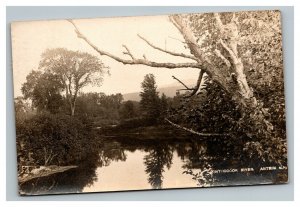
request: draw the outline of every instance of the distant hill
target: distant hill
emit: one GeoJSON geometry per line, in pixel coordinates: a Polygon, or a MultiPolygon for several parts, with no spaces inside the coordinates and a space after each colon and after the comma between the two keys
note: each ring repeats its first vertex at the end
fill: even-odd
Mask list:
{"type": "MultiPolygon", "coordinates": [[[[160,95],[163,93],[168,97],[174,97],[176,95],[176,91],[183,88],[183,86],[178,83],[176,83],[172,84],[166,85],[157,89],[160,95]]],[[[133,101],[140,101],[140,98],[141,100],[139,93],[141,92],[135,92],[131,93],[123,94],[124,101],[132,100],[133,101]]],[[[189,87],[193,87],[192,81],[193,82],[195,82],[195,80],[186,80],[184,81],[189,87]]]]}
{"type": "Polygon", "coordinates": [[[140,101],[140,99],[139,92],[135,92],[131,93],[123,94],[124,101],[132,100],[133,101],[140,101]]]}

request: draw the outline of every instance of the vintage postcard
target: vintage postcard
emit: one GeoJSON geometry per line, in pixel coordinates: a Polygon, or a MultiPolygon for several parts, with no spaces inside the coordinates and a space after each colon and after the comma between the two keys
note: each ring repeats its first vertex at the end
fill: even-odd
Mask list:
{"type": "Polygon", "coordinates": [[[214,13],[177,14],[158,16],[124,17],[89,19],[73,19],[15,22],[11,23],[15,111],[19,193],[23,195],[34,195],[160,189],[269,184],[288,183],[287,150],[282,48],[281,13],[276,10],[214,13]]]}

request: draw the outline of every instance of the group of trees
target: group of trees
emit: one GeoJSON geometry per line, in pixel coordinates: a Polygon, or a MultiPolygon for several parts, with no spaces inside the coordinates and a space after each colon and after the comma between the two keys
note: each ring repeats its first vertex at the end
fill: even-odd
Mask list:
{"type": "Polygon", "coordinates": [[[119,111],[122,104],[123,97],[120,93],[109,95],[104,94],[106,93],[99,93],[93,92],[95,93],[82,93],[78,96],[76,113],[79,115],[83,116],[87,116],[93,118],[98,118],[110,120],[118,120],[119,118],[119,111]]]}
{"type": "Polygon", "coordinates": [[[84,93],[79,91],[89,84],[96,84],[100,86],[105,68],[99,59],[89,54],[85,53],[70,51],[62,48],[57,49],[47,50],[42,55],[38,70],[34,70],[26,76],[26,81],[22,87],[23,97],[19,97],[15,99],[18,157],[20,174],[22,170],[21,166],[52,165],[60,165],[77,164],[91,156],[91,153],[97,154],[96,150],[99,145],[99,140],[92,129],[96,126],[102,126],[119,123],[126,120],[136,119],[134,118],[149,120],[153,123],[162,115],[161,109],[166,101],[164,94],[161,99],[156,91],[155,77],[152,74],[146,75],[142,84],[143,92],[141,93],[142,99],[141,103],[134,101],[123,101],[123,97],[120,93],[109,95],[102,93],[84,93]]]}
{"type": "MultiPolygon", "coordinates": [[[[26,81],[22,86],[23,97],[18,97],[15,101],[18,155],[19,173],[24,169],[20,166],[61,165],[75,165],[86,159],[92,154],[96,154],[98,141],[93,130],[93,121],[86,114],[93,113],[85,104],[93,104],[93,94],[85,95],[79,94],[81,89],[88,85],[101,85],[104,73],[107,68],[103,64],[97,57],[84,52],[73,51],[61,48],[47,50],[42,54],[38,69],[32,71],[26,76],[26,81]],[[84,101],[79,104],[84,113],[75,117],[75,110],[78,98],[84,101]]],[[[110,107],[117,107],[115,102],[120,102],[122,97],[120,94],[109,96],[102,94],[97,101],[103,105],[110,105],[110,107]],[[106,102],[111,99],[110,103],[106,102]]],[[[104,111],[109,109],[104,107],[104,111]]]]}
{"type": "MultiPolygon", "coordinates": [[[[129,60],[110,53],[98,47],[82,33],[74,21],[70,20],[74,27],[78,37],[84,41],[102,56],[106,56],[124,64],[164,68],[170,69],[179,68],[195,68],[200,70],[195,87],[187,87],[182,81],[175,77],[188,92],[184,98],[188,99],[200,93],[201,83],[205,77],[209,78],[211,90],[206,91],[218,97],[212,97],[207,103],[215,104],[214,112],[231,124],[231,129],[232,136],[251,141],[246,143],[245,150],[253,151],[263,159],[282,164],[286,164],[286,146],[283,123],[285,122],[284,111],[283,86],[283,71],[281,43],[280,11],[253,11],[251,12],[216,13],[173,15],[169,16],[170,21],[182,36],[183,45],[190,54],[170,51],[157,46],[140,35],[138,35],[146,44],[156,50],[175,56],[179,56],[190,61],[178,63],[158,62],[148,60],[144,55],[143,59],[135,57],[124,44],[129,60]],[[231,110],[223,113],[219,108],[231,110]],[[223,107],[224,101],[228,102],[227,107],[223,107]],[[270,115],[272,110],[276,115],[270,115]],[[279,108],[271,105],[281,106],[279,108]],[[271,89],[273,85],[276,89],[271,89]],[[219,99],[218,95],[223,95],[219,99]]],[[[185,102],[186,111],[192,111],[185,102]]],[[[202,110],[198,104],[197,111],[202,110]]],[[[208,120],[212,122],[216,120],[208,120]]]]}
{"type": "Polygon", "coordinates": [[[33,106],[40,110],[46,110],[55,113],[63,106],[63,98],[67,101],[70,113],[73,116],[75,112],[76,103],[79,91],[87,85],[95,85],[100,86],[102,82],[106,67],[97,57],[90,54],[81,52],[68,50],[63,48],[47,49],[42,55],[38,70],[34,70],[26,77],[26,81],[23,85],[21,89],[25,99],[31,99],[33,106]],[[62,93],[65,93],[64,98],[62,93]]]}
{"type": "Polygon", "coordinates": [[[42,55],[38,70],[34,70],[26,76],[26,80],[21,89],[25,100],[31,99],[33,108],[40,112],[46,111],[56,115],[57,113],[75,115],[75,109],[77,114],[94,117],[98,116],[104,119],[116,120],[121,119],[129,119],[137,117],[143,117],[154,122],[158,119],[167,108],[167,98],[163,93],[160,99],[153,74],[147,74],[142,84],[141,101],[138,105],[136,101],[127,101],[122,103],[124,97],[120,93],[111,95],[107,95],[103,93],[83,93],[79,91],[86,86],[92,84],[100,86],[103,79],[104,69],[106,68],[98,58],[87,53],[71,51],[63,48],[47,49],[42,55]]]}
{"type": "MultiPolygon", "coordinates": [[[[251,152],[250,157],[256,156],[263,161],[275,162],[282,165],[286,164],[285,120],[284,104],[283,71],[281,44],[281,36],[280,13],[276,11],[255,12],[218,13],[173,15],[169,16],[169,20],[177,29],[182,38],[183,47],[187,49],[183,52],[174,52],[158,47],[140,35],[138,35],[147,45],[158,51],[183,58],[188,61],[179,63],[159,62],[148,60],[145,55],[143,59],[134,56],[126,45],[124,54],[128,55],[129,59],[116,56],[99,48],[81,32],[75,22],[70,20],[79,38],[83,40],[101,56],[106,56],[124,64],[137,65],[170,69],[181,68],[188,71],[188,68],[194,68],[199,70],[199,75],[195,79],[195,87],[188,87],[178,77],[174,77],[183,87],[186,92],[171,99],[163,95],[159,96],[153,74],[147,74],[142,83],[141,99],[140,103],[132,101],[122,102],[122,94],[108,95],[101,93],[80,93],[81,89],[90,84],[100,86],[108,67],[103,64],[98,57],[85,53],[72,51],[61,48],[47,50],[42,55],[38,70],[33,70],[26,78],[26,82],[22,87],[22,92],[25,99],[30,99],[34,108],[39,112],[45,111],[54,114],[62,115],[68,114],[72,117],[77,114],[88,117],[95,116],[113,120],[127,120],[135,118],[143,118],[149,120],[151,124],[159,124],[163,120],[193,132],[215,132],[228,134],[235,139],[240,139],[244,140],[243,150],[251,152]]],[[[17,113],[21,114],[28,109],[21,100],[17,100],[16,109],[17,113]]],[[[65,140],[59,135],[55,135],[53,130],[47,139],[52,140],[54,136],[59,140],[65,140]]],[[[17,125],[17,133],[31,130],[23,128],[26,124],[19,129],[17,125]]],[[[62,131],[66,137],[74,135],[68,131],[62,131]]],[[[31,132],[39,135],[44,142],[43,132],[31,132]]],[[[32,118],[32,123],[41,123],[32,118]]],[[[70,126],[73,131],[72,120],[70,126]]],[[[28,133],[27,140],[31,139],[28,133]]],[[[44,153],[49,154],[48,149],[44,153]]]]}

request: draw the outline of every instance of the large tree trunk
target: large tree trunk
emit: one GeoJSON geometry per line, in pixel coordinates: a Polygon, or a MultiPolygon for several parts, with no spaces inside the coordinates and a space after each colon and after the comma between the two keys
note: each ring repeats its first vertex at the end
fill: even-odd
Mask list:
{"type": "MultiPolygon", "coordinates": [[[[258,133],[265,135],[270,135],[272,132],[273,126],[264,116],[262,107],[258,103],[257,99],[254,97],[253,92],[248,83],[244,71],[244,66],[241,59],[238,55],[237,48],[237,44],[238,44],[236,36],[229,37],[228,41],[224,42],[221,37],[220,43],[228,54],[233,65],[230,66],[230,70],[234,72],[230,75],[234,76],[234,81],[228,77],[226,77],[226,74],[220,74],[220,69],[215,66],[203,53],[196,40],[191,29],[188,24],[184,23],[183,19],[179,16],[174,16],[170,18],[183,36],[186,42],[189,47],[191,53],[197,58],[199,63],[201,62],[205,69],[205,71],[212,80],[214,81],[226,91],[238,105],[241,110],[242,115],[242,119],[248,119],[247,122],[252,124],[256,128],[258,133]]],[[[215,16],[217,20],[219,28],[222,32],[224,26],[220,20],[220,19],[217,13],[215,16]]],[[[237,32],[232,32],[232,34],[237,34],[237,32]]],[[[232,30],[237,29],[233,27],[232,30]]]]}
{"type": "MultiPolygon", "coordinates": [[[[229,24],[232,36],[228,36],[223,40],[221,36],[219,42],[231,60],[229,65],[229,60],[225,62],[229,70],[234,72],[230,74],[234,80],[226,76],[226,74],[213,64],[201,50],[195,39],[192,31],[189,25],[185,24],[182,18],[178,16],[175,16],[171,19],[183,36],[191,52],[198,60],[197,62],[201,63],[209,77],[225,90],[230,95],[232,99],[238,106],[242,115],[237,124],[239,128],[236,130],[247,134],[247,136],[253,139],[245,145],[245,149],[256,153],[263,161],[267,160],[282,165],[286,165],[286,145],[283,138],[278,136],[271,122],[267,118],[268,113],[263,107],[263,103],[254,96],[252,88],[249,85],[245,74],[243,62],[239,56],[237,48],[238,44],[238,35],[237,26],[233,21],[229,24]]],[[[220,20],[219,14],[215,14],[218,26],[221,34],[224,26],[220,20]]],[[[238,137],[241,137],[238,132],[238,137]]],[[[221,59],[225,58],[223,55],[221,59]]]]}

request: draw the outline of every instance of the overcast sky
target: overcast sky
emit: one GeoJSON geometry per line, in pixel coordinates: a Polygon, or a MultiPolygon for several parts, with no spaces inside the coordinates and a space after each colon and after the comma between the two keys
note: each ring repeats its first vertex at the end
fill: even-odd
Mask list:
{"type": "MultiPolygon", "coordinates": [[[[103,83],[101,87],[95,87],[87,86],[82,91],[104,92],[108,94],[117,93],[127,93],[140,91],[140,86],[146,73],[152,73],[155,75],[158,87],[175,83],[172,74],[183,80],[194,79],[198,76],[198,70],[189,68],[185,69],[176,69],[172,70],[161,68],[154,68],[138,65],[124,65],[105,56],[101,56],[82,40],[77,37],[71,24],[65,20],[48,21],[16,22],[11,25],[12,39],[14,86],[14,97],[21,96],[21,86],[26,81],[26,77],[32,69],[37,69],[41,54],[48,48],[53,48],[62,47],[72,50],[88,52],[97,56],[102,60],[104,64],[110,67],[111,76],[105,75],[103,83]]],[[[96,45],[100,48],[111,53],[127,58],[122,52],[124,51],[122,45],[125,44],[136,57],[142,58],[145,53],[147,59],[159,62],[191,62],[191,60],[171,56],[158,51],[146,45],[144,41],[138,38],[137,33],[143,36],[154,44],[172,51],[190,53],[183,46],[179,40],[183,40],[181,35],[168,19],[168,16],[156,16],[152,17],[137,17],[115,18],[87,19],[75,20],[75,22],[82,32],[96,45]]]]}

